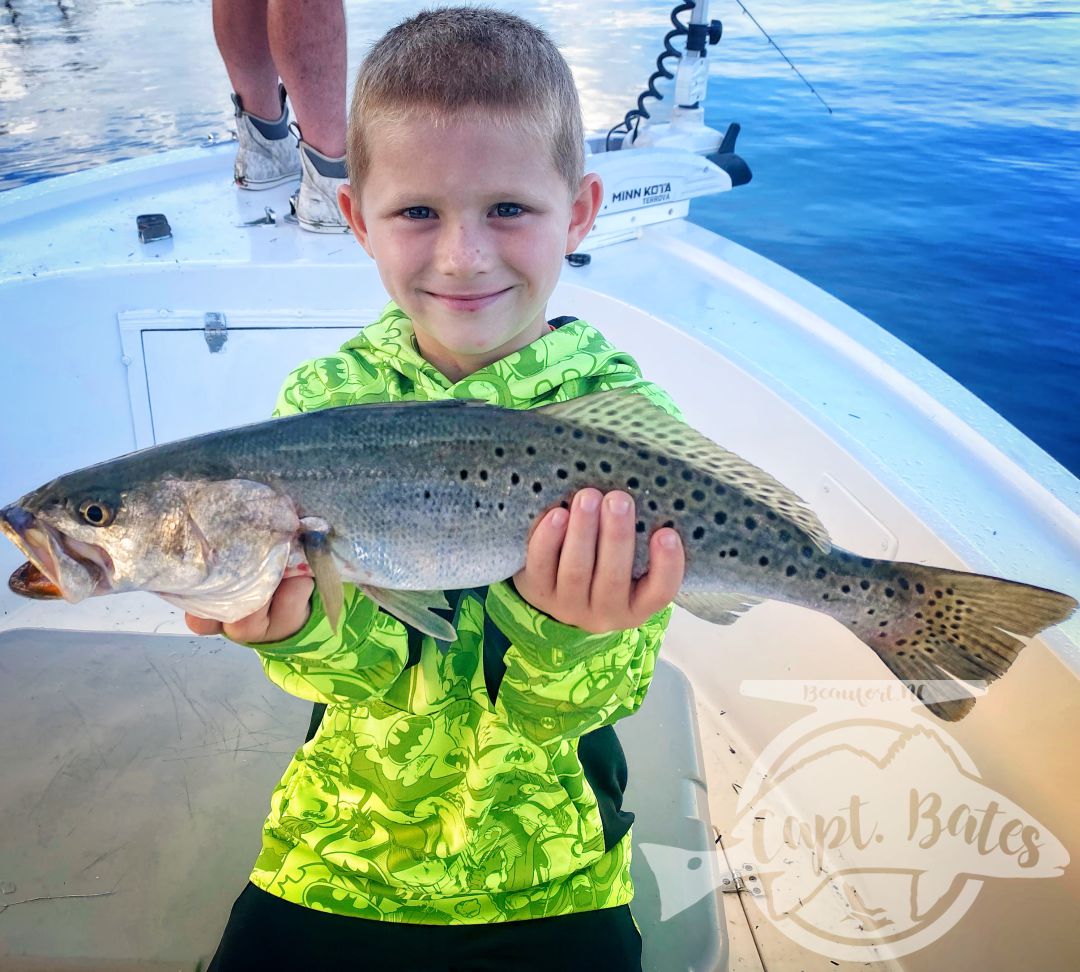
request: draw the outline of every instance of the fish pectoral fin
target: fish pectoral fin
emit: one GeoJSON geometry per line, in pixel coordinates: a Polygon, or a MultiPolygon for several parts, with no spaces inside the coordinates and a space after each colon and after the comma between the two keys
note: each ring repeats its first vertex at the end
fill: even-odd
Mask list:
{"type": "Polygon", "coordinates": [[[675,603],[697,617],[716,624],[731,624],[738,620],[741,615],[757,604],[761,603],[763,599],[734,592],[693,592],[676,595],[675,603]]]}
{"type": "Polygon", "coordinates": [[[450,622],[434,613],[435,610],[449,610],[449,605],[442,591],[427,591],[395,590],[365,585],[358,585],[360,590],[390,614],[421,632],[443,642],[452,643],[456,638],[456,630],[450,622]]]}
{"type": "Polygon", "coordinates": [[[314,517],[306,517],[299,522],[303,531],[301,542],[318,592],[332,629],[336,632],[343,608],[344,603],[343,580],[330,548],[330,527],[325,521],[314,517]]]}

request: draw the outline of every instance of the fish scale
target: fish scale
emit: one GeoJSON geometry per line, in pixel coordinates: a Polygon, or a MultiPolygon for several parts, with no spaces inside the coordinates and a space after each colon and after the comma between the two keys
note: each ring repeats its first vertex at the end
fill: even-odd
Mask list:
{"type": "MultiPolygon", "coordinates": [[[[456,633],[439,611],[447,606],[442,591],[488,585],[510,577],[523,566],[529,531],[542,515],[586,487],[628,491],[636,503],[635,578],[647,571],[649,537],[661,526],[679,531],[687,563],[677,603],[705,620],[728,625],[764,598],[781,600],[828,614],[867,644],[903,680],[995,679],[1005,672],[1026,638],[1067,617],[1077,606],[1073,598],[1029,585],[929,566],[872,559],[833,547],[817,515],[780,482],[631,391],[606,392],[521,412],[465,401],[390,403],[329,408],[166,444],[59,477],[0,512],[0,526],[66,598],[131,589],[152,590],[201,616],[235,621],[266,603],[287,569],[309,568],[335,627],[346,580],[406,623],[448,644],[456,633]]],[[[975,700],[968,690],[957,690],[964,697],[923,697],[933,712],[948,720],[963,717],[975,700]]],[[[47,590],[38,577],[22,570],[11,586],[47,590]]]]}

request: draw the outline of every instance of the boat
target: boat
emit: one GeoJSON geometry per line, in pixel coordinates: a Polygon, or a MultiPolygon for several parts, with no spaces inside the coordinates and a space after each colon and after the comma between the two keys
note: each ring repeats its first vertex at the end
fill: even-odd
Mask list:
{"type": "MultiPolygon", "coordinates": [[[[855,638],[822,615],[769,601],[722,628],[677,610],[644,708],[618,725],[631,769],[626,806],[635,811],[635,904],[649,972],[820,969],[1080,969],[1080,871],[1069,862],[1080,850],[1080,773],[1070,741],[1080,732],[1080,617],[1036,637],[961,723],[940,723],[855,638]]],[[[697,45],[680,59],[671,121],[635,119],[590,137],[588,166],[603,175],[607,200],[593,231],[566,267],[550,308],[592,321],[673,395],[691,424],[792,487],[819,514],[836,543],[859,554],[963,568],[1080,595],[1080,481],[972,394],[864,316],[782,267],[688,220],[689,199],[734,188],[751,175],[728,132],[706,130],[699,110],[710,27],[704,3],[691,15],[697,45]]],[[[269,793],[305,733],[311,708],[267,683],[253,653],[189,633],[177,608],[141,593],[68,604],[26,600],[0,589],[0,732],[5,742],[0,810],[6,824],[0,857],[0,970],[163,970],[204,968],[254,858],[269,793]]],[[[8,503],[55,475],[136,449],[266,417],[283,377],[298,361],[341,345],[387,301],[373,264],[351,238],[303,233],[290,219],[289,189],[239,193],[230,180],[234,144],[212,142],[48,180],[0,194],[0,299],[9,419],[0,432],[0,502],[8,503]]],[[[0,573],[8,577],[23,560],[12,544],[0,545],[0,573]]]]}

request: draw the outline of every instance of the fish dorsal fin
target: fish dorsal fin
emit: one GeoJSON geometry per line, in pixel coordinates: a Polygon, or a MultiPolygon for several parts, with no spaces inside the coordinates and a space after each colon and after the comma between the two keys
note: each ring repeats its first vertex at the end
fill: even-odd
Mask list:
{"type": "Polygon", "coordinates": [[[832,547],[828,532],[817,516],[799,496],[757,466],[718,445],[640,394],[626,389],[615,389],[545,406],[533,411],[555,419],[620,438],[678,459],[770,508],[800,529],[823,551],[828,552],[832,547]]]}

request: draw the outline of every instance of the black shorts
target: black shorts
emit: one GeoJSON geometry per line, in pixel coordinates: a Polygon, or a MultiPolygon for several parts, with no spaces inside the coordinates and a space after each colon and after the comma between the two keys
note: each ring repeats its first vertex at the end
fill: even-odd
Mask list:
{"type": "Polygon", "coordinates": [[[641,939],[627,906],[539,919],[476,925],[421,925],[379,921],[336,915],[291,904],[248,883],[234,905],[218,950],[206,972],[270,972],[274,970],[331,970],[341,972],[537,972],[641,972],[641,939]]]}

